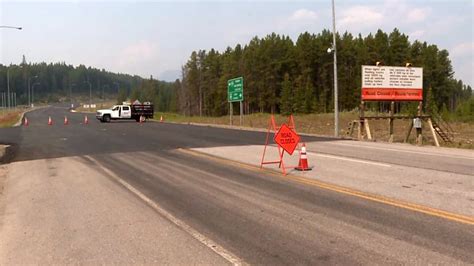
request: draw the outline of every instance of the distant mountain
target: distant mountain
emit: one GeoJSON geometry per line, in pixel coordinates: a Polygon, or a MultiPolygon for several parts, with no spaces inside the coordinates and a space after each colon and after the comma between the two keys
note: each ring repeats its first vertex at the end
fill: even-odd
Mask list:
{"type": "Polygon", "coordinates": [[[158,79],[161,80],[170,82],[174,82],[176,79],[180,79],[181,77],[181,71],[179,70],[166,70],[159,75],[158,79]]]}

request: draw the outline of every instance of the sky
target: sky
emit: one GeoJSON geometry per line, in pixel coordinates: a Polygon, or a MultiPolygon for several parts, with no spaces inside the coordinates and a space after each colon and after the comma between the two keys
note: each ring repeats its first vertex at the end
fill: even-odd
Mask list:
{"type": "MultiPolygon", "coordinates": [[[[63,62],[74,65],[84,64],[114,72],[126,73],[172,81],[179,77],[181,66],[186,63],[192,51],[201,49],[208,50],[212,48],[222,51],[239,43],[247,44],[253,36],[262,37],[272,32],[288,35],[295,41],[301,32],[319,33],[324,29],[332,29],[331,0],[305,1],[95,1],[12,1],[0,0],[0,25],[22,26],[24,30],[0,29],[0,64],[20,64],[23,54],[28,62],[63,62]]],[[[473,26],[474,5],[472,0],[437,0],[429,1],[413,0],[409,1],[401,0],[358,1],[336,0],[336,27],[339,32],[349,31],[352,35],[375,33],[379,28],[390,33],[395,27],[409,36],[411,43],[415,40],[425,41],[449,52],[456,77],[473,86],[474,53],[473,26]]]]}

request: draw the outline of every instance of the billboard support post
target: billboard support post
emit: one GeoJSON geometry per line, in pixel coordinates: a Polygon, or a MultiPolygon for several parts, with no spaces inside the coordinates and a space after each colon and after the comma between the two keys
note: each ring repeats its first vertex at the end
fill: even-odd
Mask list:
{"type": "Polygon", "coordinates": [[[389,143],[392,143],[394,138],[394,119],[395,103],[396,102],[392,101],[390,106],[390,110],[389,117],[390,115],[389,122],[389,143]]]}
{"type": "Polygon", "coordinates": [[[232,102],[229,102],[230,106],[229,110],[230,118],[230,126],[234,125],[233,124],[233,116],[232,118],[233,114],[233,106],[232,102]]]}
{"type": "Polygon", "coordinates": [[[359,109],[359,116],[358,133],[358,140],[360,140],[364,139],[363,131],[364,125],[364,112],[365,106],[364,101],[361,101],[361,103],[359,109]]]}
{"type": "Polygon", "coordinates": [[[243,126],[243,103],[244,102],[240,101],[240,126],[243,126]]]}

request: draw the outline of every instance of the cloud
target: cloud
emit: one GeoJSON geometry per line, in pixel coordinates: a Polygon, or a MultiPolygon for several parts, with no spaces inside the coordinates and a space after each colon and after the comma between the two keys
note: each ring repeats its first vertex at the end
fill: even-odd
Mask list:
{"type": "Polygon", "coordinates": [[[380,25],[384,19],[384,15],[380,12],[375,9],[376,8],[365,6],[356,6],[346,9],[341,12],[341,16],[342,18],[338,21],[338,25],[343,28],[353,26],[361,27],[374,26],[380,25]]]}
{"type": "Polygon", "coordinates": [[[464,42],[466,43],[461,43],[455,46],[451,49],[451,54],[452,56],[461,57],[468,56],[472,57],[474,54],[474,42],[464,42]]]}
{"type": "Polygon", "coordinates": [[[145,61],[155,60],[157,56],[157,45],[154,43],[145,40],[141,40],[126,47],[120,52],[119,60],[118,62],[119,66],[133,65],[141,63],[145,61]]]}
{"type": "Polygon", "coordinates": [[[316,12],[308,9],[299,9],[295,11],[288,15],[288,16],[276,19],[274,24],[270,25],[271,27],[267,29],[267,33],[275,30],[275,24],[278,31],[286,31],[291,34],[292,33],[307,31],[314,27],[319,18],[316,12]]]}
{"type": "Polygon", "coordinates": [[[408,34],[411,40],[412,39],[420,39],[425,33],[425,31],[423,30],[416,30],[412,32],[411,32],[408,34]]]}
{"type": "Polygon", "coordinates": [[[474,66],[474,62],[473,58],[474,54],[474,41],[468,42],[461,42],[449,49],[450,54],[455,72],[455,78],[464,80],[463,82],[474,86],[474,77],[473,72],[474,66]]]}
{"type": "Polygon", "coordinates": [[[157,41],[146,40],[142,39],[128,44],[117,51],[116,56],[110,61],[113,62],[109,68],[115,71],[120,72],[139,75],[143,77],[154,76],[162,70],[163,58],[162,60],[163,53],[160,53],[160,48],[157,41]]]}
{"type": "Polygon", "coordinates": [[[412,23],[422,22],[426,20],[426,19],[429,15],[431,13],[431,9],[427,8],[414,8],[410,10],[409,9],[406,16],[407,22],[412,23]]]}
{"type": "Polygon", "coordinates": [[[407,1],[401,0],[387,0],[378,4],[356,5],[343,6],[339,14],[336,14],[338,18],[337,25],[344,29],[359,31],[367,30],[371,31],[378,28],[395,27],[412,27],[413,23],[418,26],[422,23],[426,22],[432,12],[432,9],[428,7],[417,7],[407,1]]]}
{"type": "Polygon", "coordinates": [[[312,20],[316,20],[318,17],[316,13],[316,12],[306,9],[299,9],[292,13],[292,14],[289,18],[290,21],[296,21],[307,20],[305,21],[312,20]]]}

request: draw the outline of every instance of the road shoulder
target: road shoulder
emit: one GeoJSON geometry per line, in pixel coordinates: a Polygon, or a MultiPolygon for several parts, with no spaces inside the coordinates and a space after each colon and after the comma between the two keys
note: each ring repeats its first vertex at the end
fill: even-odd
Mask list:
{"type": "Polygon", "coordinates": [[[7,173],[4,193],[1,199],[4,211],[1,217],[0,238],[0,264],[136,264],[164,264],[187,265],[191,264],[214,265],[227,264],[226,260],[219,256],[150,208],[137,197],[109,178],[106,173],[93,167],[80,157],[66,157],[62,158],[19,162],[6,165],[7,173]]]}

